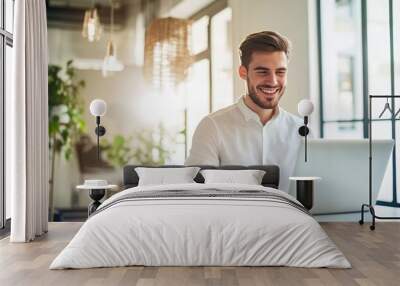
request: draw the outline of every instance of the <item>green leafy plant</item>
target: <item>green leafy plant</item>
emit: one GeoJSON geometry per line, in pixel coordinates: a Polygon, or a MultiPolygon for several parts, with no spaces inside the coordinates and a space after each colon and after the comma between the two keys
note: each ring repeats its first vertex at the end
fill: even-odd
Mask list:
{"type": "Polygon", "coordinates": [[[107,160],[112,166],[117,167],[121,167],[127,165],[129,161],[131,161],[133,157],[133,153],[130,146],[132,141],[132,136],[128,137],[124,137],[123,135],[116,135],[110,143],[107,139],[101,139],[101,147],[102,153],[104,153],[107,160]]]}
{"type": "Polygon", "coordinates": [[[116,135],[110,143],[106,138],[101,140],[102,151],[105,155],[107,161],[115,167],[122,167],[130,163],[132,164],[153,165],[164,165],[172,153],[165,146],[165,141],[170,140],[172,137],[167,134],[165,129],[161,123],[156,130],[142,130],[128,137],[124,137],[123,135],[116,135]]]}
{"type": "Polygon", "coordinates": [[[53,207],[54,181],[54,164],[56,156],[62,153],[68,161],[72,153],[72,149],[74,144],[79,137],[85,130],[86,125],[83,117],[84,103],[78,94],[85,85],[85,81],[76,79],[76,71],[72,65],[72,60],[69,60],[64,68],[57,65],[48,65],[48,80],[49,134],[49,145],[51,152],[50,195],[49,193],[49,199],[50,219],[52,219],[54,210],[53,207]]]}

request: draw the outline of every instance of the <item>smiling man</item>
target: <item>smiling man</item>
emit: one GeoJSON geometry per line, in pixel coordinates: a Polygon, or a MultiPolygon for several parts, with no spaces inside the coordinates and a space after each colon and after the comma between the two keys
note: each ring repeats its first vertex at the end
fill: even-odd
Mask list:
{"type": "Polygon", "coordinates": [[[193,136],[191,152],[185,163],[187,165],[265,165],[272,164],[280,166],[280,189],[288,192],[289,182],[288,177],[292,175],[302,137],[298,133],[298,129],[302,124],[302,120],[279,107],[279,101],[284,94],[287,82],[288,63],[290,50],[290,43],[286,38],[275,32],[269,31],[264,31],[247,36],[240,47],[240,56],[241,64],[239,68],[239,75],[247,84],[247,94],[240,98],[238,102],[232,105],[208,115],[199,124],[193,136]]]}

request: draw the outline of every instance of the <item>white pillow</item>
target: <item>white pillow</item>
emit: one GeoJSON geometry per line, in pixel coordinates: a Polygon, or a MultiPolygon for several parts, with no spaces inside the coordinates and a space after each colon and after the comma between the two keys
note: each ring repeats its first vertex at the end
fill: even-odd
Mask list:
{"type": "Polygon", "coordinates": [[[175,184],[188,183],[195,183],[194,179],[201,168],[197,167],[192,167],[170,168],[160,168],[142,167],[138,167],[134,169],[138,173],[139,179],[138,186],[153,185],[175,184]]]}
{"type": "Polygon", "coordinates": [[[261,170],[221,170],[207,169],[200,172],[204,178],[206,183],[233,183],[244,184],[257,185],[261,185],[263,177],[266,172],[261,170]]]}

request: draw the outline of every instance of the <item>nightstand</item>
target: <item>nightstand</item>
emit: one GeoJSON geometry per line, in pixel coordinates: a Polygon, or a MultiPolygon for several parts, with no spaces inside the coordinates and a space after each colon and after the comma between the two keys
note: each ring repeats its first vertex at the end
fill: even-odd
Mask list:
{"type": "Polygon", "coordinates": [[[101,204],[100,200],[104,197],[106,190],[110,190],[114,189],[118,187],[117,185],[108,185],[107,183],[103,185],[97,185],[99,186],[87,184],[86,180],[85,183],[86,184],[77,186],[77,189],[82,190],[89,190],[89,196],[93,201],[88,207],[88,218],[93,212],[97,211],[96,210],[101,204]]]}
{"type": "Polygon", "coordinates": [[[314,181],[322,179],[319,177],[289,177],[289,181],[290,180],[296,181],[296,199],[303,204],[303,205],[307,210],[311,210],[313,206],[314,194],[314,181]]]}

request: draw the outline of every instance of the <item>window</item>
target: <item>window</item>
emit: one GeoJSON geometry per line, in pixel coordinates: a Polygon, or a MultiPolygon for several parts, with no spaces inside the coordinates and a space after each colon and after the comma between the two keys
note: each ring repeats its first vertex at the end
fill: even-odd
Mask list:
{"type": "MultiPolygon", "coordinates": [[[[368,138],[368,94],[400,95],[400,73],[399,69],[400,59],[396,52],[400,46],[399,28],[400,22],[400,1],[386,0],[317,0],[320,23],[319,35],[321,52],[320,64],[322,89],[321,94],[321,137],[332,138],[368,138]]],[[[400,133],[400,117],[392,118],[389,112],[379,118],[387,99],[373,99],[372,106],[372,139],[395,139],[400,133]]],[[[396,142],[396,146],[386,172],[377,204],[400,207],[399,200],[395,197],[400,197],[400,168],[396,167],[396,162],[400,162],[399,154],[395,150],[400,147],[400,142],[396,142]]],[[[400,106],[400,100],[388,99],[389,103],[396,113],[400,106]]]]}
{"type": "Polygon", "coordinates": [[[4,148],[5,132],[5,124],[4,120],[5,116],[5,101],[6,97],[11,91],[11,77],[13,65],[11,51],[12,53],[13,40],[14,0],[0,0],[0,62],[1,66],[0,71],[0,146],[0,228],[4,228],[6,224],[6,220],[11,217],[10,206],[10,194],[5,189],[5,152],[4,148]]]}
{"type": "MultiPolygon", "coordinates": [[[[356,118],[356,110],[354,88],[354,55],[340,55],[340,53],[337,57],[337,106],[338,108],[337,113],[338,117],[347,120],[351,120],[356,118]]],[[[339,127],[342,130],[355,130],[355,122],[349,122],[344,124],[339,127]]]]}
{"type": "Polygon", "coordinates": [[[192,139],[194,131],[200,121],[204,116],[208,114],[209,110],[209,97],[207,96],[209,93],[209,87],[210,83],[209,78],[209,59],[202,59],[202,60],[195,62],[191,67],[189,71],[190,80],[188,84],[188,89],[190,92],[187,97],[187,114],[188,112],[187,132],[188,146],[191,146],[192,139]]]}
{"type": "Polygon", "coordinates": [[[190,18],[193,20],[191,38],[191,51],[194,56],[194,62],[189,71],[189,76],[187,82],[187,95],[186,99],[187,117],[186,135],[187,141],[187,147],[191,147],[191,142],[194,131],[201,119],[209,113],[227,106],[233,103],[233,74],[232,70],[233,60],[231,42],[231,8],[227,7],[227,0],[218,0],[190,18]]]}
{"type": "Polygon", "coordinates": [[[233,103],[233,70],[232,72],[233,58],[231,40],[231,23],[232,13],[231,8],[226,8],[211,18],[211,80],[212,84],[211,97],[211,111],[216,111],[233,103]]]}
{"type": "Polygon", "coordinates": [[[345,0],[329,0],[327,1],[320,1],[321,9],[321,28],[323,31],[321,35],[323,70],[322,74],[323,76],[322,83],[324,92],[323,103],[322,133],[323,137],[334,138],[336,137],[355,138],[363,136],[363,107],[362,84],[361,68],[362,64],[361,17],[360,1],[345,0]]]}

